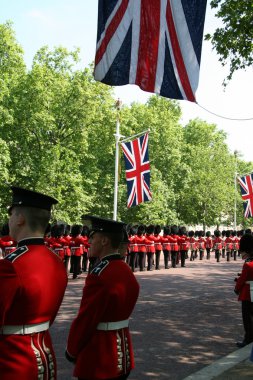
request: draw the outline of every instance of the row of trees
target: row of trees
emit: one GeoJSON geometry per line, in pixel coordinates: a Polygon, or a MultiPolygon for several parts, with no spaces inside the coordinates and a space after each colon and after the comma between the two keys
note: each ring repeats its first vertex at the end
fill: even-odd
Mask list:
{"type": "MultiPolygon", "coordinates": [[[[92,73],[92,66],[83,70],[75,69],[79,59],[78,50],[71,52],[60,46],[52,51],[43,46],[35,55],[31,69],[26,69],[22,49],[17,42],[11,23],[0,24],[0,162],[2,178],[0,190],[0,222],[4,222],[7,216],[6,207],[10,201],[9,184],[15,184],[47,193],[57,198],[59,202],[54,212],[54,218],[70,223],[79,222],[82,214],[91,213],[105,217],[112,217],[113,211],[115,149],[115,128],[118,115],[112,88],[94,81],[92,73]]],[[[123,106],[120,111],[121,134],[129,136],[150,128],[149,151],[151,166],[151,188],[153,197],[152,201],[127,210],[126,187],[123,157],[121,156],[121,169],[119,175],[118,218],[127,222],[160,223],[178,223],[210,225],[233,222],[235,194],[234,190],[235,156],[230,152],[226,143],[226,135],[214,125],[198,119],[190,121],[185,127],[180,124],[181,110],[178,102],[153,95],[146,104],[134,103],[130,106],[123,106]]],[[[253,170],[253,164],[245,162],[237,158],[238,173],[247,173],[253,170]]],[[[243,221],[243,212],[239,190],[236,195],[238,207],[238,223],[243,221]]]]}

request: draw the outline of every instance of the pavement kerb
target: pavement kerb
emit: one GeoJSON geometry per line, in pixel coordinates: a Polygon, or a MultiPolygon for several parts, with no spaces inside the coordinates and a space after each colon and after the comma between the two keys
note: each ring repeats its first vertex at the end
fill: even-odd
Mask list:
{"type": "Polygon", "coordinates": [[[243,348],[239,349],[228,355],[220,359],[198,371],[183,379],[184,380],[211,380],[225,372],[234,367],[238,364],[248,359],[248,363],[253,366],[253,363],[249,360],[253,344],[251,343],[243,348]]]}

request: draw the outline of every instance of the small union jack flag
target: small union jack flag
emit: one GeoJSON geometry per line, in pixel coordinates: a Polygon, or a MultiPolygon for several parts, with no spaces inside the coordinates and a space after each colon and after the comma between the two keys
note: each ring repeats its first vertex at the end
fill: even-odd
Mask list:
{"type": "Polygon", "coordinates": [[[156,93],[168,98],[183,99],[195,102],[195,92],[198,86],[202,44],[206,5],[207,0],[99,0],[98,17],[97,47],[96,51],[94,76],[96,80],[110,85],[117,86],[128,84],[135,84],[145,91],[156,93]]]}
{"type": "Polygon", "coordinates": [[[148,151],[148,132],[140,137],[129,142],[121,143],[122,148],[124,156],[126,170],[127,190],[128,194],[128,198],[127,207],[135,206],[142,202],[150,201],[152,197],[150,190],[150,167],[148,151]]]}
{"type": "Polygon", "coordinates": [[[238,181],[241,189],[241,195],[244,202],[243,204],[244,206],[244,217],[248,218],[249,217],[253,217],[253,173],[249,174],[242,177],[238,177],[238,181]]]}

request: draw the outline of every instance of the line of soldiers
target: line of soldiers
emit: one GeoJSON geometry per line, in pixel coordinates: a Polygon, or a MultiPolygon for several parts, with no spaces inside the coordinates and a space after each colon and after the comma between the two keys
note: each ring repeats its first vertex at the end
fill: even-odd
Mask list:
{"type": "MultiPolygon", "coordinates": [[[[169,269],[169,262],[171,262],[171,267],[174,268],[178,265],[185,268],[185,262],[188,257],[192,261],[198,257],[202,261],[206,251],[206,260],[210,259],[211,252],[215,252],[215,257],[218,263],[221,258],[226,258],[228,262],[232,259],[236,260],[239,254],[238,250],[240,237],[246,232],[243,230],[239,231],[225,230],[221,231],[215,230],[213,235],[208,231],[187,231],[186,227],[173,225],[171,226],[166,226],[162,229],[160,225],[150,225],[146,226],[142,225],[128,225],[122,255],[131,268],[133,272],[138,268],[142,271],[146,270],[150,271],[154,269],[159,270],[161,255],[163,252],[165,269],[169,269]]],[[[77,225],[56,224],[49,227],[45,234],[45,239],[46,245],[54,251],[64,262],[67,272],[73,273],[73,279],[76,279],[81,272],[86,272],[93,267],[95,263],[88,257],[89,245],[89,229],[87,226],[77,225]]],[[[4,257],[16,249],[16,244],[9,235],[9,229],[8,224],[4,224],[0,232],[0,256],[4,257]]]]}
{"type": "Polygon", "coordinates": [[[174,269],[180,263],[181,267],[185,267],[185,260],[190,257],[190,261],[194,260],[198,257],[202,261],[206,251],[206,260],[210,259],[211,252],[215,252],[215,257],[218,263],[222,257],[229,261],[233,258],[236,261],[239,254],[239,245],[240,237],[246,232],[243,230],[239,231],[227,230],[220,231],[215,229],[213,236],[210,231],[191,231],[187,232],[186,227],[183,226],[179,227],[175,225],[169,226],[165,226],[161,234],[161,225],[150,225],[148,226],[141,225],[129,227],[129,241],[127,261],[134,272],[137,267],[142,272],[146,266],[148,271],[152,270],[153,266],[156,270],[160,270],[160,259],[162,251],[164,256],[164,265],[165,269],[169,269],[169,261],[171,261],[171,265],[174,269]]]}

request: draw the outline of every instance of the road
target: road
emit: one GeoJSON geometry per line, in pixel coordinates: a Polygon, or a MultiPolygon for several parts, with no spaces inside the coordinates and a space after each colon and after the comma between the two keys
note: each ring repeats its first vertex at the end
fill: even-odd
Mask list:
{"type": "MultiPolygon", "coordinates": [[[[186,259],[186,268],[174,268],[135,273],[141,289],[139,298],[130,322],[130,328],[132,332],[135,355],[136,368],[132,372],[128,380],[180,380],[218,359],[236,350],[235,342],[242,339],[243,333],[241,314],[241,306],[233,292],[234,284],[234,278],[241,269],[243,262],[239,257],[237,261],[226,262],[224,258],[220,263],[216,263],[212,253],[211,260],[196,260],[192,262],[186,259]]],[[[77,281],[70,278],[64,300],[56,320],[51,330],[57,356],[59,380],[70,380],[73,368],[64,358],[64,354],[69,327],[71,322],[78,310],[85,278],[84,273],[77,281]]]]}

